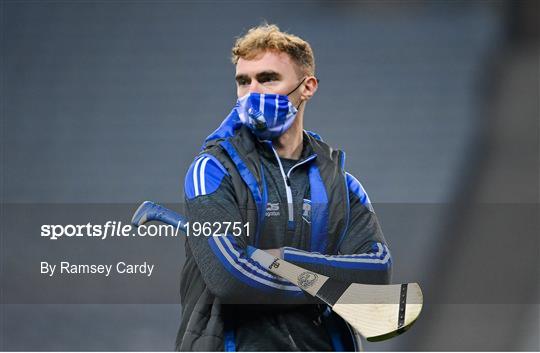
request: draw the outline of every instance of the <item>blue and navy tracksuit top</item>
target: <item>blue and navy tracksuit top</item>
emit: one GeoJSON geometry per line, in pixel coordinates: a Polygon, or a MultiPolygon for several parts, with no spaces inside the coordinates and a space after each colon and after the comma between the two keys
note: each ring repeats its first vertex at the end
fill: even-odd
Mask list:
{"type": "Polygon", "coordinates": [[[390,282],[391,256],[367,194],[358,180],[344,170],[344,153],[330,148],[314,133],[304,132],[302,156],[298,161],[279,158],[270,141],[259,141],[244,127],[239,124],[234,111],[207,140],[201,153],[195,158],[186,175],[184,186],[186,210],[189,221],[212,224],[214,229],[226,222],[249,223],[249,234],[234,236],[231,231],[223,236],[189,236],[186,241],[186,258],[181,281],[183,315],[177,345],[177,349],[211,349],[211,345],[195,343],[210,337],[225,350],[277,351],[300,350],[353,350],[358,348],[349,327],[326,307],[291,283],[270,273],[249,257],[246,250],[248,245],[263,249],[282,248],[285,260],[326,276],[349,282],[386,284],[390,282]],[[214,298],[203,311],[197,303],[205,289],[214,298]]]}

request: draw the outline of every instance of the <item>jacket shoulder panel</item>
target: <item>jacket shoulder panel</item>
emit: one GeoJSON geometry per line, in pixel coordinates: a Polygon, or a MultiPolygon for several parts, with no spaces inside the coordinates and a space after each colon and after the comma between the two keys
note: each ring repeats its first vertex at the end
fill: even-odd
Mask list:
{"type": "Polygon", "coordinates": [[[186,175],[184,187],[186,198],[192,199],[198,196],[211,194],[217,190],[225,176],[229,174],[220,161],[214,156],[208,153],[203,153],[196,158],[191,165],[186,175]]]}

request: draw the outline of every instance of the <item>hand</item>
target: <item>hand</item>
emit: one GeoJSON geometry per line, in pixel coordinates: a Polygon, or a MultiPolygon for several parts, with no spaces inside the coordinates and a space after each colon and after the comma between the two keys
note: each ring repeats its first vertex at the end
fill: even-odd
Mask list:
{"type": "Polygon", "coordinates": [[[282,258],[282,248],[277,248],[273,249],[262,249],[266,252],[277,258],[282,258]]]}

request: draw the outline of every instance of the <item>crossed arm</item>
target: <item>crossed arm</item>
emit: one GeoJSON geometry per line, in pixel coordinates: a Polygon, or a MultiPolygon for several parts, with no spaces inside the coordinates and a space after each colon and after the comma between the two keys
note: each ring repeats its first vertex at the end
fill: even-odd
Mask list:
{"type": "MultiPolygon", "coordinates": [[[[247,242],[242,236],[238,237],[231,234],[221,236],[199,237],[189,236],[187,242],[206,285],[213,294],[227,302],[258,303],[313,303],[315,299],[305,295],[301,289],[285,280],[272,274],[249,257],[246,250],[247,242]]],[[[388,283],[390,279],[391,257],[376,217],[367,201],[367,195],[362,201],[362,194],[350,184],[350,214],[349,227],[340,245],[338,255],[328,255],[287,247],[276,249],[263,249],[272,254],[310,270],[340,280],[350,282],[380,284],[388,283]]],[[[190,222],[241,222],[242,219],[229,176],[225,174],[215,162],[211,160],[206,162],[205,169],[212,177],[204,180],[192,178],[197,174],[191,167],[186,177],[185,194],[187,216],[190,222]],[[196,190],[195,181],[199,183],[196,190]],[[203,188],[200,183],[205,183],[203,188]]]]}

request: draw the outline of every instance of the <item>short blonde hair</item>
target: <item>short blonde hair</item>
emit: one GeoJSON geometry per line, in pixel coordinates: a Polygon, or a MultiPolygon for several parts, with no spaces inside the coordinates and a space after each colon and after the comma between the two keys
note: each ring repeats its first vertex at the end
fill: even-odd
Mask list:
{"type": "Polygon", "coordinates": [[[293,61],[298,65],[304,75],[315,75],[315,64],[313,52],[309,43],[294,35],[283,32],[276,25],[270,24],[262,24],[262,25],[249,29],[247,33],[237,39],[232,49],[232,63],[236,65],[240,58],[250,60],[254,58],[262,52],[269,50],[273,50],[288,54],[293,61]]]}

